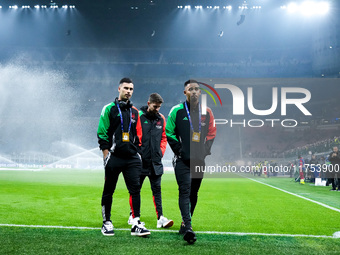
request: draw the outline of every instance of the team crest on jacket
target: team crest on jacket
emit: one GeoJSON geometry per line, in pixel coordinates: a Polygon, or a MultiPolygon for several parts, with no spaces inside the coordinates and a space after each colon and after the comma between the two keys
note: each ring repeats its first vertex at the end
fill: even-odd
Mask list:
{"type": "Polygon", "coordinates": [[[206,120],[206,116],[201,116],[201,125],[204,126],[206,125],[205,120],[206,120]]]}
{"type": "Polygon", "coordinates": [[[131,122],[134,123],[136,122],[135,117],[135,113],[132,113],[131,117],[132,115],[132,119],[131,122]]]}
{"type": "Polygon", "coordinates": [[[162,128],[162,124],[160,119],[158,122],[157,120],[156,127],[157,129],[161,129],[162,128]]]}

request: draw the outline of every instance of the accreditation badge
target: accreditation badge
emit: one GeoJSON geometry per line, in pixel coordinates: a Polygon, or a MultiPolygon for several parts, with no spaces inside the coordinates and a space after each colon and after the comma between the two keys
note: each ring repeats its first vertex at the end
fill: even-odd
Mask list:
{"type": "Polygon", "coordinates": [[[198,132],[193,132],[192,141],[195,142],[200,142],[200,133],[198,132]]]}
{"type": "Polygon", "coordinates": [[[123,132],[122,135],[122,141],[125,142],[129,142],[129,133],[127,132],[123,132]]]}

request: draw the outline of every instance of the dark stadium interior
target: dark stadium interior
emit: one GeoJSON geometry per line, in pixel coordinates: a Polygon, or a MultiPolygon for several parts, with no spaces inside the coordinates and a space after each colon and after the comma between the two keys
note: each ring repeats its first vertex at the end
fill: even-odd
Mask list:
{"type": "MultiPolygon", "coordinates": [[[[325,152],[330,150],[328,140],[339,136],[340,124],[340,106],[338,98],[340,87],[340,21],[338,1],[330,1],[330,11],[326,15],[304,16],[298,13],[288,14],[281,6],[286,5],[291,1],[238,1],[176,0],[172,1],[146,0],[111,1],[107,0],[89,1],[39,1],[17,0],[18,9],[9,8],[14,1],[0,1],[0,22],[0,154],[5,156],[36,152],[66,157],[73,152],[60,145],[60,141],[78,145],[89,150],[97,147],[96,130],[102,107],[113,100],[116,95],[119,80],[123,77],[131,77],[136,85],[132,100],[137,108],[145,104],[150,93],[159,92],[165,100],[161,112],[166,116],[173,105],[184,100],[183,83],[190,78],[211,80],[213,86],[215,78],[238,82],[244,92],[249,85],[254,87],[254,105],[263,109],[270,107],[271,87],[261,84],[261,79],[278,80],[276,87],[286,86],[286,79],[294,79],[294,85],[309,88],[313,96],[308,108],[314,115],[307,117],[295,108],[290,108],[288,119],[296,119],[302,124],[292,132],[283,127],[254,129],[250,128],[230,128],[222,134],[223,138],[214,148],[218,154],[215,159],[228,160],[232,158],[247,157],[257,158],[297,157],[295,150],[308,147],[327,144],[324,149],[319,148],[312,152],[325,152]],[[34,9],[35,4],[51,6],[58,5],[58,9],[34,9]],[[74,10],[61,8],[65,4],[75,6],[74,10]],[[29,9],[22,9],[21,5],[30,5],[29,9]],[[227,10],[222,7],[231,5],[233,9],[227,10]],[[193,8],[197,4],[202,5],[202,9],[193,8]],[[191,8],[177,8],[191,4],[191,8]],[[247,10],[238,7],[247,6],[247,10]]],[[[223,95],[224,108],[212,107],[217,117],[230,119],[232,114],[229,107],[233,98],[223,95]]],[[[246,111],[245,119],[259,119],[246,111]]],[[[278,110],[272,117],[280,118],[278,110]]]]}

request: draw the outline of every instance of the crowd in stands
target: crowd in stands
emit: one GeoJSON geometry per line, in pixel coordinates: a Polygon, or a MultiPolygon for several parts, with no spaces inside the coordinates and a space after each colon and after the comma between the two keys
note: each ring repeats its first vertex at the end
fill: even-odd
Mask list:
{"type": "Polygon", "coordinates": [[[302,130],[296,130],[293,132],[286,132],[282,129],[276,129],[264,128],[258,129],[246,128],[243,133],[243,137],[242,141],[244,144],[244,157],[249,158],[285,158],[296,157],[299,155],[305,155],[310,153],[316,153],[327,152],[334,146],[340,146],[340,140],[338,126],[330,130],[320,130],[316,128],[310,128],[308,127],[302,130]]]}
{"type": "Polygon", "coordinates": [[[237,50],[233,49],[217,50],[209,49],[205,50],[199,49],[151,49],[135,48],[131,49],[123,48],[40,48],[28,47],[23,49],[14,47],[8,48],[4,47],[0,49],[0,58],[2,62],[13,60],[13,55],[17,56],[21,55],[21,61],[25,61],[33,65],[51,65],[55,68],[65,69],[70,70],[74,80],[85,80],[98,78],[119,76],[123,73],[129,74],[129,76],[148,77],[154,78],[155,77],[172,78],[179,75],[190,76],[195,74],[207,77],[279,77],[301,77],[311,75],[312,65],[311,55],[304,49],[261,49],[237,50]],[[12,55],[7,53],[12,51],[12,55]]]}
{"type": "Polygon", "coordinates": [[[309,154],[309,152],[315,153],[319,153],[326,152],[330,151],[333,146],[340,146],[340,138],[339,136],[335,136],[332,138],[330,138],[314,142],[315,143],[310,143],[303,146],[294,148],[284,152],[282,154],[283,157],[292,157],[298,155],[304,155],[309,154]]]}

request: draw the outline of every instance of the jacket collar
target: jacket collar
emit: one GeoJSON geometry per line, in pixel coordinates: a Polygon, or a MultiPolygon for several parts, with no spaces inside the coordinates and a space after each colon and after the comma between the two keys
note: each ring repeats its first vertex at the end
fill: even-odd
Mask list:
{"type": "MultiPolygon", "coordinates": [[[[186,101],[188,108],[189,111],[198,111],[199,102],[196,106],[196,107],[191,106],[190,101],[189,103],[186,99],[186,101]]],[[[182,103],[185,104],[185,103],[186,102],[182,103]]]]}
{"type": "Polygon", "coordinates": [[[116,105],[120,104],[119,105],[119,107],[122,109],[128,109],[132,107],[133,105],[133,103],[129,100],[126,101],[118,100],[118,97],[116,97],[114,102],[115,102],[116,105]]]}

